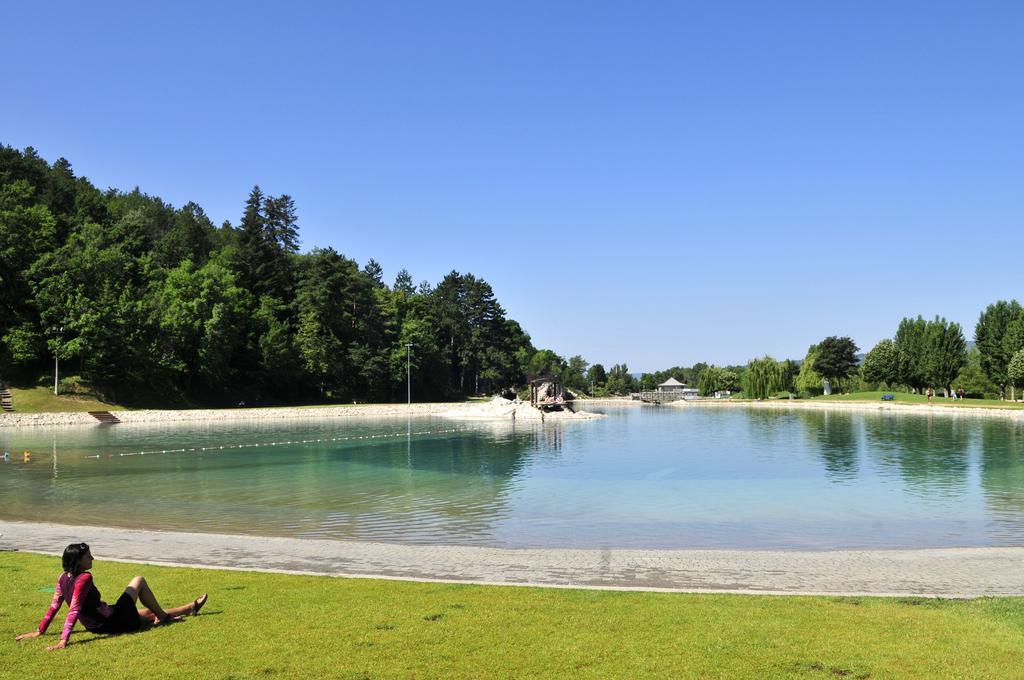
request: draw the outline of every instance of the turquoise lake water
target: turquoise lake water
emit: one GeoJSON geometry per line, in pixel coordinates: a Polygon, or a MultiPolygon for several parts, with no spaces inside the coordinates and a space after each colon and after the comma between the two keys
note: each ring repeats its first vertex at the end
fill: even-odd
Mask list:
{"type": "Polygon", "coordinates": [[[539,425],[483,424],[424,418],[206,424],[197,426],[108,426],[0,431],[0,445],[13,452],[11,462],[0,465],[0,518],[78,524],[319,538],[518,547],[766,548],[803,549],[1024,545],[1024,423],[1006,419],[812,411],[637,407],[607,409],[608,417],[597,421],[539,425]],[[20,462],[22,450],[33,451],[31,463],[20,462]]]}

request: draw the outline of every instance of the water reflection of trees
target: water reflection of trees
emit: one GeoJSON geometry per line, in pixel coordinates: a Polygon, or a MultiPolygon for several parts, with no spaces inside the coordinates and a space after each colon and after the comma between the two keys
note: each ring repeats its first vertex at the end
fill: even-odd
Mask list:
{"type": "Polygon", "coordinates": [[[331,430],[314,422],[307,430],[296,427],[240,433],[235,429],[196,427],[172,440],[163,430],[125,431],[116,439],[86,439],[85,453],[100,452],[100,459],[84,459],[78,439],[73,454],[60,459],[61,476],[55,476],[57,443],[51,433],[49,443],[55,454],[35,456],[25,475],[0,477],[0,503],[9,517],[28,517],[56,521],[87,506],[98,523],[124,526],[389,540],[486,542],[496,523],[510,512],[509,501],[532,459],[558,459],[562,454],[564,428],[555,423],[472,424],[472,430],[439,435],[418,435],[414,432],[438,428],[436,424],[413,421],[408,424],[390,421],[353,424],[331,430]],[[264,446],[120,457],[118,452],[218,444],[252,443],[256,440],[264,446]],[[122,499],[95,508],[97,494],[122,499]],[[141,487],[161,489],[158,495],[140,496],[134,492],[141,487]],[[266,445],[286,440],[320,439],[305,443],[266,445]],[[398,429],[410,431],[408,436],[394,436],[398,429]],[[342,435],[339,441],[328,441],[327,435],[342,435]]]}
{"type": "Polygon", "coordinates": [[[812,450],[816,451],[821,458],[827,476],[833,481],[850,481],[857,478],[859,470],[859,434],[857,425],[852,414],[846,412],[822,410],[824,411],[803,411],[798,414],[805,434],[810,441],[812,450]]]}
{"type": "Polygon", "coordinates": [[[925,497],[946,497],[962,495],[967,489],[969,467],[970,433],[968,424],[959,418],[885,414],[864,416],[864,425],[867,443],[867,455],[881,468],[897,472],[906,484],[909,491],[925,497]]]}
{"type": "Polygon", "coordinates": [[[1002,420],[986,420],[981,423],[981,463],[980,467],[981,487],[987,504],[993,512],[993,521],[1018,543],[1024,535],[1024,431],[1020,425],[1002,420]]]}
{"type": "Polygon", "coordinates": [[[443,437],[413,437],[372,446],[347,448],[330,454],[335,462],[343,459],[351,473],[351,481],[336,489],[328,512],[317,513],[316,527],[307,535],[345,536],[380,539],[382,531],[390,531],[393,539],[417,541],[454,540],[465,543],[483,543],[492,535],[494,524],[508,513],[508,500],[533,455],[549,455],[561,447],[561,426],[516,427],[504,426],[498,430],[481,427],[478,431],[443,437]]]}
{"type": "MultiPolygon", "coordinates": [[[[794,418],[798,415],[790,411],[783,411],[772,409],[762,409],[752,408],[746,410],[743,419],[748,428],[751,441],[759,441],[772,446],[764,446],[764,450],[773,450],[777,448],[784,448],[784,440],[792,435],[794,418]]],[[[736,414],[726,414],[734,418],[736,414]]],[[[756,449],[753,453],[757,455],[759,453],[756,449]]]]}

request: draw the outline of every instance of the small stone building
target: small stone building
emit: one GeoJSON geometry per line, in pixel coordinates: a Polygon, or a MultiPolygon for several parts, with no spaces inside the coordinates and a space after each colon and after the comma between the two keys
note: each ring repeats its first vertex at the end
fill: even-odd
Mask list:
{"type": "Polygon", "coordinates": [[[685,384],[680,382],[673,377],[670,378],[658,386],[658,392],[665,393],[681,392],[685,388],[685,384]]]}

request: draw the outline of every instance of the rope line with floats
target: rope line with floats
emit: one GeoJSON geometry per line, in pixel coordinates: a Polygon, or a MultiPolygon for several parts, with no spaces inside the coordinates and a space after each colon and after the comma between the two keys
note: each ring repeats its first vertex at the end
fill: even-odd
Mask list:
{"type": "MultiPolygon", "coordinates": [[[[114,453],[105,454],[107,458],[139,456],[161,454],[215,452],[223,450],[235,450],[247,448],[267,447],[324,443],[365,440],[375,440],[393,438],[457,433],[473,431],[469,428],[455,428],[451,429],[388,433],[368,435],[295,440],[264,443],[242,443],[197,447],[189,447],[174,449],[165,449],[145,451],[114,453]]],[[[86,459],[99,459],[104,457],[100,454],[82,456],[86,459]]]]}

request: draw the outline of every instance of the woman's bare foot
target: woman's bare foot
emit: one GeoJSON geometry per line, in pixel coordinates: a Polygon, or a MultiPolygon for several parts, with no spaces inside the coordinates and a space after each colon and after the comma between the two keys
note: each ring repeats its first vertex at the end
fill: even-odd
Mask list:
{"type": "Polygon", "coordinates": [[[183,620],[181,616],[166,615],[162,617],[156,616],[155,615],[154,626],[159,625],[164,625],[179,622],[183,620]]]}
{"type": "Polygon", "coordinates": [[[191,616],[195,616],[199,614],[202,608],[208,600],[208,594],[204,593],[192,603],[192,608],[190,614],[191,616]]]}

